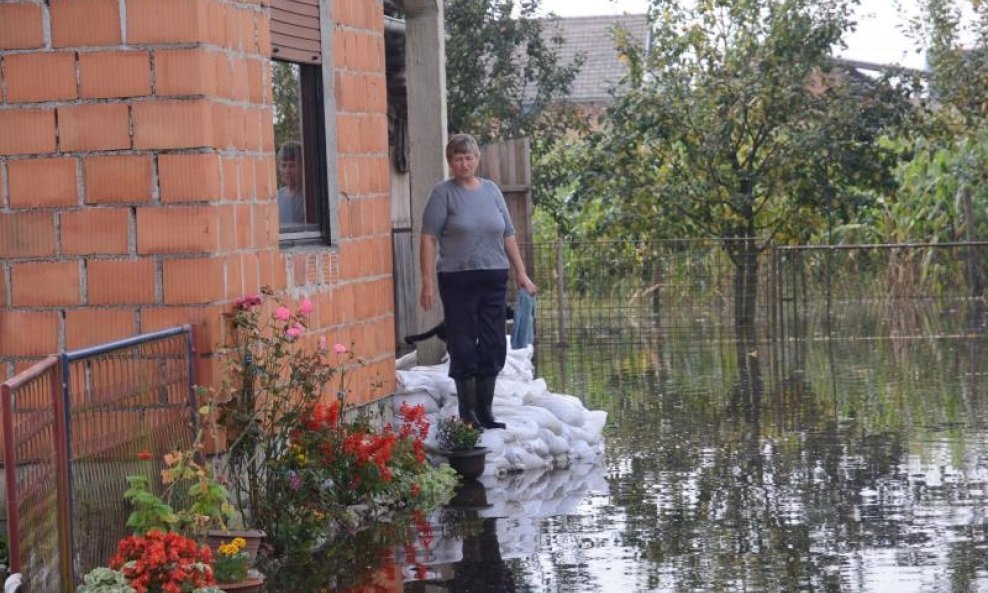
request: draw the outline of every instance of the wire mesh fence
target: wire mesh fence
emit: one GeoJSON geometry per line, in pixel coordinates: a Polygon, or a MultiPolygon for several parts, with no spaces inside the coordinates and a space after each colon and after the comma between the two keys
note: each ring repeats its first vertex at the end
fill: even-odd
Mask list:
{"type": "Polygon", "coordinates": [[[36,591],[56,591],[63,579],[71,577],[71,565],[67,551],[59,548],[61,542],[65,541],[66,534],[59,535],[60,516],[64,517],[57,494],[66,482],[64,462],[57,457],[55,443],[59,432],[64,432],[64,415],[61,406],[61,383],[57,358],[52,356],[3,383],[0,392],[3,418],[4,468],[4,490],[7,511],[10,571],[32,575],[31,586],[36,591]]]}
{"type": "Polygon", "coordinates": [[[102,564],[115,552],[116,542],[127,534],[127,528],[119,518],[128,516],[130,510],[123,497],[129,475],[146,474],[153,484],[160,482],[164,454],[177,447],[189,447],[194,435],[195,401],[190,351],[191,344],[188,331],[174,331],[155,334],[153,339],[135,339],[66,354],[65,379],[69,404],[71,444],[71,469],[74,549],[82,573],[102,564]],[[151,453],[150,460],[140,460],[138,454],[144,451],[151,453]]]}
{"type": "MultiPolygon", "coordinates": [[[[985,330],[985,278],[988,271],[988,242],[944,244],[764,247],[753,260],[755,284],[753,316],[748,321],[758,326],[760,339],[777,340],[809,338],[864,338],[953,333],[985,330]]],[[[736,334],[739,264],[728,253],[725,240],[710,239],[648,242],[621,241],[536,243],[530,246],[534,279],[540,288],[536,319],[536,340],[543,345],[563,345],[573,341],[582,343],[647,344],[656,337],[687,334],[699,340],[735,340],[736,334]]]]}
{"type": "Polygon", "coordinates": [[[943,336],[985,331],[985,278],[988,273],[988,242],[962,243],[780,247],[775,250],[779,272],[779,292],[782,338],[854,338],[943,336]]]}
{"type": "Polygon", "coordinates": [[[152,484],[159,484],[164,454],[176,448],[187,448],[194,439],[196,410],[191,329],[185,326],[53,356],[2,384],[4,462],[12,568],[22,571],[25,585],[33,592],[73,591],[85,572],[106,562],[115,551],[116,542],[126,534],[125,519],[129,513],[123,497],[129,475],[146,474],[152,484]],[[149,459],[139,459],[139,452],[150,452],[149,459]]]}
{"type": "MultiPolygon", "coordinates": [[[[734,265],[718,239],[656,242],[574,242],[541,243],[532,245],[534,278],[540,289],[537,313],[537,341],[547,345],[589,340],[606,343],[645,343],[659,331],[666,335],[684,332],[699,333],[709,338],[726,339],[733,336],[734,302],[734,265]]],[[[768,321],[772,315],[772,261],[770,252],[763,252],[756,261],[760,288],[755,309],[757,320],[768,321]]]]}

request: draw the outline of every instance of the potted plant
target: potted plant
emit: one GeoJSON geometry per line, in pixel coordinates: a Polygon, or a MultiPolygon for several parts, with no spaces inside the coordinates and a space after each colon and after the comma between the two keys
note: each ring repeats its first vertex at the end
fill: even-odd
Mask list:
{"type": "Polygon", "coordinates": [[[474,479],[483,474],[486,463],[487,448],[477,445],[481,436],[481,429],[473,424],[456,416],[441,417],[437,425],[437,441],[440,453],[446,457],[451,467],[465,479],[474,479]]]}
{"type": "Polygon", "coordinates": [[[219,589],[241,593],[249,593],[259,590],[265,579],[260,574],[250,570],[252,559],[247,549],[247,540],[241,537],[235,537],[223,543],[219,544],[213,557],[213,572],[219,589]]]}

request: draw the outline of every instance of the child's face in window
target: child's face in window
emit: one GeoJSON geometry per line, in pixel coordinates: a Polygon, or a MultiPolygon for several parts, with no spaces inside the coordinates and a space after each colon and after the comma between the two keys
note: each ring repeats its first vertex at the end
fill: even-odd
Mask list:
{"type": "Polygon", "coordinates": [[[281,159],[279,162],[279,173],[286,186],[293,188],[296,188],[300,186],[300,162],[296,159],[281,159]]]}

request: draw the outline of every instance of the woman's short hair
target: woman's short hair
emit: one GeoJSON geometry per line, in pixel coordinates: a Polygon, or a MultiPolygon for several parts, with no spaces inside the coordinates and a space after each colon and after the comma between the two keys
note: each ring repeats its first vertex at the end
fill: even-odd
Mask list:
{"type": "Polygon", "coordinates": [[[473,135],[462,133],[452,135],[447,144],[445,151],[446,159],[449,160],[456,154],[473,154],[479,157],[480,153],[479,145],[473,135]]]}
{"type": "Polygon", "coordinates": [[[290,161],[302,161],[302,149],[301,144],[297,141],[287,141],[280,146],[277,155],[277,162],[290,161]]]}

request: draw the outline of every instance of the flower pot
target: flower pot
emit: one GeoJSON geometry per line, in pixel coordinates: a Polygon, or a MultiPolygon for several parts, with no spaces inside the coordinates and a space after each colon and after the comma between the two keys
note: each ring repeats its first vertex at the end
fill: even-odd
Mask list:
{"type": "Polygon", "coordinates": [[[489,450],[485,447],[475,447],[471,449],[442,451],[442,454],[447,457],[449,465],[462,477],[466,479],[473,479],[478,477],[483,474],[486,462],[486,455],[489,450]]]}
{"type": "Polygon", "coordinates": [[[246,545],[244,549],[250,557],[248,568],[254,565],[259,547],[263,539],[266,535],[264,531],[255,529],[241,530],[232,530],[214,529],[206,532],[206,543],[211,549],[215,557],[218,553],[218,549],[220,545],[227,543],[236,537],[240,537],[246,539],[246,545]]]}
{"type": "Polygon", "coordinates": [[[233,583],[217,583],[216,587],[224,591],[232,593],[258,593],[263,585],[264,580],[263,576],[259,577],[250,577],[245,580],[233,583]]]}

